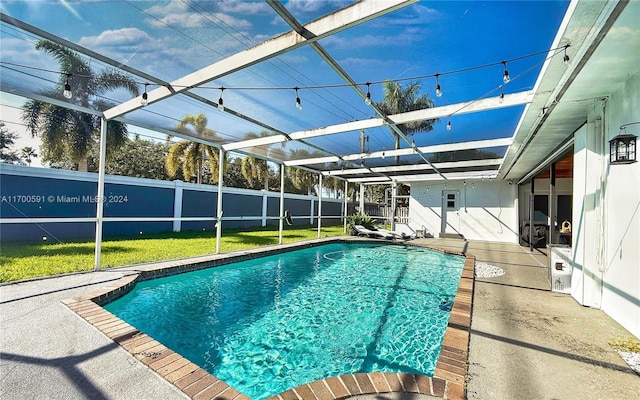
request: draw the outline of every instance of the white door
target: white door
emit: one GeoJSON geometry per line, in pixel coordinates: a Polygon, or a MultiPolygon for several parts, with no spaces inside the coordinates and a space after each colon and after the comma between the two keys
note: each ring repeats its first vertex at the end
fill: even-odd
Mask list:
{"type": "Polygon", "coordinates": [[[459,224],[459,191],[445,191],[442,192],[442,206],[441,229],[441,233],[454,233],[458,234],[459,224]]]}

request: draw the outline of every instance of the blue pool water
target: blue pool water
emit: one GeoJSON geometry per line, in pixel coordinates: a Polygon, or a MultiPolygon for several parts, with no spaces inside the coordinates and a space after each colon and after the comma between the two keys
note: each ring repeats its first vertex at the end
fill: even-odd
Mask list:
{"type": "Polygon", "coordinates": [[[330,244],[139,283],[130,293],[104,308],[252,398],[263,399],[304,383],[342,374],[374,371],[433,374],[465,259],[418,247],[375,244],[330,244]]]}

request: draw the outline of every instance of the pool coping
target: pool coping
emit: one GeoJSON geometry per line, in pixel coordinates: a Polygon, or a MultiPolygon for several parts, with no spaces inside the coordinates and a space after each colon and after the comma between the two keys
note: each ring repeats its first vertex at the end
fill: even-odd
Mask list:
{"type": "MultiPolygon", "coordinates": [[[[279,253],[331,243],[361,243],[382,242],[378,239],[371,239],[351,237],[333,237],[222,254],[141,265],[123,269],[123,277],[107,286],[79,297],[62,301],[68,308],[123,348],[141,362],[194,400],[215,399],[226,399],[249,400],[251,399],[206,371],[106,310],[102,306],[128,293],[138,282],[247,260],[279,253]]],[[[332,377],[304,384],[269,398],[268,400],[334,400],[369,394],[392,393],[411,393],[427,395],[445,399],[464,399],[467,379],[469,339],[473,301],[475,257],[432,246],[420,241],[400,242],[400,244],[429,248],[445,253],[466,257],[458,289],[453,304],[442,347],[433,377],[415,374],[378,372],[350,374],[332,377]]]]}

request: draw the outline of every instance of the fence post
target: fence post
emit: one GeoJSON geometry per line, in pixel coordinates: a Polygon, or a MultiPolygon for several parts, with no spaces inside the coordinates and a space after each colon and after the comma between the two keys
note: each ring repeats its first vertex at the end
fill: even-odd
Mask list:
{"type": "Polygon", "coordinates": [[[310,200],[310,224],[313,225],[314,219],[314,212],[315,200],[316,199],[312,198],[310,200]]]}
{"type": "Polygon", "coordinates": [[[322,192],[323,188],[322,187],[323,177],[321,173],[319,175],[319,182],[318,187],[319,185],[318,196],[318,216],[317,231],[318,239],[320,239],[321,235],[321,229],[322,207],[322,192]]]}
{"type": "Polygon", "coordinates": [[[182,181],[176,179],[174,182],[175,187],[174,188],[174,210],[173,217],[176,218],[173,222],[173,232],[181,232],[181,221],[178,219],[182,217],[183,186],[182,181]]]}
{"type": "Polygon", "coordinates": [[[262,221],[261,226],[264,227],[267,225],[267,208],[268,200],[267,191],[263,189],[262,192],[262,221]]]}
{"type": "Polygon", "coordinates": [[[348,189],[348,182],[349,181],[345,180],[344,195],[344,207],[343,216],[344,234],[347,234],[347,226],[348,206],[348,195],[347,197],[348,189]]]}

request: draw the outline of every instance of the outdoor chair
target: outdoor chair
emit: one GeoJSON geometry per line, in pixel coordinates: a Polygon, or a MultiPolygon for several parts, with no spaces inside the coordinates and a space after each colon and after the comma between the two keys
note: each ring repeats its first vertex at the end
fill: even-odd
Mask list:
{"type": "Polygon", "coordinates": [[[390,233],[385,232],[378,230],[372,230],[365,227],[361,225],[353,225],[353,229],[357,232],[358,236],[366,236],[372,238],[394,239],[394,235],[390,233]]]}

